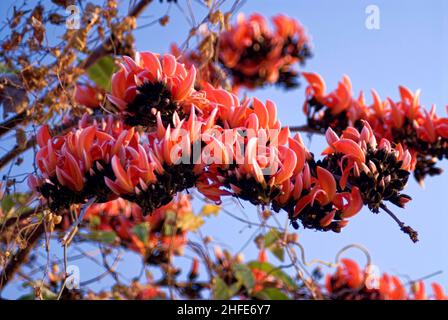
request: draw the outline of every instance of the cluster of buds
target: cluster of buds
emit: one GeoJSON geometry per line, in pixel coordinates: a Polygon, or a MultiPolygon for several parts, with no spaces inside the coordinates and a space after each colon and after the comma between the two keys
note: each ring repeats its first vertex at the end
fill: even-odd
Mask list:
{"type": "Polygon", "coordinates": [[[384,138],[401,144],[403,148],[409,151],[415,164],[413,168],[415,178],[421,183],[426,175],[435,175],[441,173],[441,169],[434,166],[437,161],[448,157],[448,118],[437,117],[434,105],[429,112],[419,104],[419,90],[415,94],[405,87],[399,87],[401,101],[395,102],[389,98],[383,102],[376,91],[372,90],[373,101],[372,105],[366,105],[362,91],[357,98],[353,97],[351,82],[349,78],[345,76],[334,91],[327,93],[324,80],[316,73],[302,73],[309,84],[306,90],[306,100],[304,106],[304,111],[307,117],[309,127],[324,133],[327,128],[331,128],[339,134],[349,126],[362,127],[362,120],[368,121],[378,139],[384,138]]]}
{"type": "Polygon", "coordinates": [[[335,273],[331,275],[327,275],[326,282],[326,290],[329,299],[336,300],[426,300],[430,298],[438,300],[447,300],[448,296],[443,291],[442,287],[436,283],[432,283],[433,295],[430,297],[425,293],[425,285],[423,281],[418,281],[411,284],[410,292],[407,291],[405,286],[399,278],[395,276],[391,276],[385,273],[381,275],[376,275],[372,273],[373,268],[369,265],[363,271],[354,260],[347,259],[342,259],[335,273]]]}

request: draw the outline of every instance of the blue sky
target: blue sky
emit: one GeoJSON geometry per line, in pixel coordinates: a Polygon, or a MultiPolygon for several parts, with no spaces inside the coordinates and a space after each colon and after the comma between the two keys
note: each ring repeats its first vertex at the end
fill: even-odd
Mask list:
{"type": "MultiPolygon", "coordinates": [[[[312,39],[314,55],[302,70],[318,72],[324,77],[329,88],[333,88],[344,73],[350,76],[355,91],[364,90],[370,102],[369,90],[374,87],[383,99],[387,96],[398,99],[398,85],[405,85],[414,91],[420,88],[422,92],[421,103],[428,107],[436,103],[439,115],[445,115],[445,106],[448,102],[448,2],[441,0],[426,1],[420,0],[409,1],[319,0],[314,1],[272,0],[255,1],[249,0],[240,11],[246,13],[258,12],[268,17],[281,12],[298,19],[307,29],[312,39]],[[377,5],[380,11],[380,30],[369,30],[365,27],[366,7],[372,4],[377,5]]],[[[446,174],[426,180],[426,188],[421,188],[411,178],[406,191],[414,198],[405,210],[393,209],[396,214],[419,232],[420,242],[414,245],[389,217],[381,213],[377,215],[363,209],[340,234],[317,232],[299,229],[299,240],[306,249],[307,260],[317,258],[331,261],[342,247],[352,243],[358,243],[368,248],[374,263],[384,272],[403,274],[415,279],[440,270],[445,272],[431,279],[439,282],[448,290],[448,231],[448,208],[444,201],[448,198],[446,174]]],[[[168,51],[172,42],[182,42],[188,34],[188,25],[183,15],[174,6],[170,11],[170,22],[166,27],[154,26],[136,31],[136,49],[163,53],[168,51]]],[[[248,93],[263,100],[270,99],[276,102],[281,122],[286,125],[298,125],[306,123],[301,110],[304,99],[304,86],[296,90],[285,92],[279,89],[269,88],[248,93]]],[[[238,251],[257,229],[247,227],[223,213],[216,218],[209,219],[203,232],[212,235],[218,241],[228,244],[233,251],[238,251]]],[[[167,5],[154,1],[139,21],[140,25],[150,22],[165,12],[167,5]]],[[[138,273],[137,260],[134,256],[129,256],[119,269],[124,274],[134,275],[138,273]]],[[[325,143],[322,137],[313,136],[309,148],[317,155],[325,143]]],[[[244,212],[253,221],[257,220],[256,208],[244,202],[244,212]]],[[[94,269],[80,263],[81,276],[87,278],[94,275],[94,269]]],[[[243,251],[248,261],[256,256],[255,245],[251,244],[243,251]]],[[[360,252],[350,251],[344,255],[355,258],[362,264],[365,260],[360,252]]],[[[6,8],[11,6],[10,1],[2,1],[0,7],[3,17],[6,8]]],[[[17,296],[17,288],[8,288],[7,295],[17,296]]],[[[286,217],[280,213],[277,217],[283,226],[286,217]]],[[[98,285],[107,287],[108,282],[106,278],[98,285]]],[[[56,248],[54,254],[61,256],[63,251],[56,248]]],[[[198,9],[197,20],[205,13],[198,9]]],[[[232,212],[239,214],[238,210],[231,206],[232,212]]],[[[445,161],[442,165],[446,171],[448,167],[445,161]]],[[[195,203],[195,208],[200,208],[201,203],[195,203]]]]}

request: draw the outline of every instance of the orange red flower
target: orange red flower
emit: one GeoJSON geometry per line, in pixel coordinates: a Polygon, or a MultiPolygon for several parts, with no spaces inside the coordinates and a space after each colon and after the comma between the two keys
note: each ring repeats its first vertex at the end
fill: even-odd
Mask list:
{"type": "Polygon", "coordinates": [[[284,15],[278,15],[272,18],[274,29],[270,28],[265,18],[258,14],[253,14],[247,18],[240,13],[236,24],[219,36],[219,58],[224,67],[229,71],[232,77],[234,87],[244,86],[250,88],[260,87],[269,84],[277,84],[289,89],[298,85],[296,78],[299,76],[292,66],[297,63],[303,64],[307,58],[311,56],[308,38],[303,28],[298,21],[284,15]]]}
{"type": "Polygon", "coordinates": [[[114,231],[119,239],[120,244],[144,256],[148,263],[159,263],[167,260],[167,256],[170,254],[182,255],[187,241],[187,234],[188,230],[183,230],[176,226],[177,219],[193,210],[192,209],[189,196],[181,194],[168,204],[156,209],[150,216],[144,216],[140,207],[137,205],[121,198],[105,203],[92,205],[86,212],[85,220],[90,221],[90,225],[93,230],[106,231],[114,231]]]}
{"type": "Polygon", "coordinates": [[[173,55],[167,54],[163,56],[149,52],[137,52],[135,59],[125,56],[120,64],[120,70],[112,76],[112,92],[106,96],[118,109],[123,115],[126,123],[130,125],[142,125],[148,127],[156,126],[156,115],[160,113],[164,124],[169,124],[175,112],[182,116],[183,112],[189,113],[193,105],[200,108],[202,97],[194,88],[196,77],[196,70],[193,65],[187,70],[183,64],[179,63],[173,55]]]}
{"type": "Polygon", "coordinates": [[[436,161],[448,157],[448,118],[441,118],[436,115],[434,105],[429,112],[422,107],[419,101],[420,92],[413,93],[407,88],[400,85],[399,89],[401,101],[394,102],[390,97],[383,101],[375,90],[372,90],[373,103],[367,106],[362,91],[357,98],[353,97],[352,86],[349,78],[345,75],[334,91],[327,93],[324,80],[317,73],[302,73],[309,84],[306,90],[307,99],[304,105],[304,111],[307,117],[308,125],[312,128],[324,132],[330,127],[339,134],[349,126],[361,128],[363,120],[368,122],[372,128],[378,140],[385,139],[399,143],[403,149],[408,150],[411,156],[412,170],[416,179],[421,183],[426,175],[431,175],[441,174],[441,169],[436,167],[436,161]]]}
{"type": "Polygon", "coordinates": [[[342,259],[335,273],[326,277],[326,283],[325,287],[330,299],[339,300],[424,300],[428,299],[443,300],[448,299],[440,285],[436,283],[432,283],[433,295],[428,296],[425,291],[425,285],[423,281],[413,282],[408,290],[398,277],[389,275],[385,273],[381,275],[373,275],[369,266],[363,271],[354,260],[347,259],[342,259]]]}

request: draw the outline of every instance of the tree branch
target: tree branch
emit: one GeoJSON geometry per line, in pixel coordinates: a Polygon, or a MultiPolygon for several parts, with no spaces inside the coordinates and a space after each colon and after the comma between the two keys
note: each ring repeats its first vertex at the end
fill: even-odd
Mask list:
{"type": "Polygon", "coordinates": [[[1,137],[12,129],[17,125],[24,121],[26,118],[27,117],[26,110],[23,111],[15,115],[11,118],[5,121],[1,124],[0,125],[0,137],[1,137]]]}
{"type": "Polygon", "coordinates": [[[7,228],[19,222],[32,216],[33,215],[38,212],[35,208],[31,208],[31,209],[25,211],[21,214],[18,216],[12,217],[8,219],[2,224],[0,224],[0,229],[5,228],[7,228]]]}
{"type": "MultiPolygon", "coordinates": [[[[91,66],[98,60],[112,51],[108,48],[116,46],[116,44],[110,42],[116,41],[109,38],[91,52],[89,56],[81,62],[79,63],[78,68],[85,69],[89,68],[91,66]]],[[[28,118],[26,110],[24,110],[2,124],[0,124],[0,137],[7,133],[18,125],[24,122],[28,118]]],[[[127,17],[138,17],[144,10],[153,0],[141,0],[135,5],[133,9],[129,11],[127,17]]],[[[16,148],[12,152],[12,154],[7,157],[4,157],[0,160],[4,161],[0,163],[0,169],[7,163],[20,153],[21,150],[16,148]]],[[[38,104],[43,102],[44,97],[37,100],[34,104],[38,104]]],[[[123,18],[122,24],[125,20],[123,18]]]]}
{"type": "Polygon", "coordinates": [[[23,249],[19,249],[17,253],[11,259],[6,266],[2,272],[0,282],[0,293],[4,288],[14,276],[19,269],[22,264],[27,260],[31,251],[37,243],[41,236],[45,231],[45,227],[42,222],[31,234],[27,241],[27,246],[23,249]]]}
{"type": "Polygon", "coordinates": [[[289,130],[292,132],[301,132],[313,134],[324,134],[324,133],[316,129],[311,128],[307,125],[303,125],[301,126],[289,126],[289,130]]]}
{"type": "MultiPolygon", "coordinates": [[[[79,68],[86,69],[93,65],[97,60],[106,55],[112,52],[110,48],[114,48],[117,44],[115,38],[110,38],[110,37],[94,50],[91,53],[87,58],[80,63],[79,68]]],[[[127,16],[130,17],[138,17],[144,10],[153,0],[142,0],[136,4],[132,10],[130,10],[127,16]]]]}

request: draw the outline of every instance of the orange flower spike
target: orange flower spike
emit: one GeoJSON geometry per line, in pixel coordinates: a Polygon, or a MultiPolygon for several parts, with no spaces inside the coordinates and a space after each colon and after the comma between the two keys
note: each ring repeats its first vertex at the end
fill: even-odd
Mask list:
{"type": "Polygon", "coordinates": [[[416,91],[415,95],[407,88],[403,86],[399,86],[400,95],[403,103],[405,104],[406,109],[406,113],[410,120],[414,120],[414,119],[417,114],[417,113],[419,106],[419,100],[420,90],[416,91]]]}
{"type": "Polygon", "coordinates": [[[256,138],[252,138],[248,140],[244,163],[244,167],[247,173],[251,173],[255,176],[254,177],[259,183],[263,184],[266,182],[262,171],[256,160],[257,152],[257,142],[258,142],[256,138]]]}
{"type": "Polygon", "coordinates": [[[373,106],[372,104],[373,109],[375,112],[376,116],[380,118],[384,118],[385,116],[386,111],[385,109],[385,105],[381,100],[376,90],[372,89],[371,92],[373,99],[373,106]]]}
{"type": "Polygon", "coordinates": [[[443,288],[438,284],[437,283],[433,283],[431,284],[434,295],[434,298],[437,300],[448,300],[448,296],[444,294],[443,288]]]}
{"type": "Polygon", "coordinates": [[[340,140],[333,143],[333,147],[336,151],[344,154],[355,159],[359,164],[364,163],[365,163],[365,155],[364,153],[358,144],[352,140],[346,139],[340,139],[340,140]]]}
{"type": "Polygon", "coordinates": [[[433,120],[432,119],[429,112],[426,110],[424,110],[424,117],[423,126],[424,130],[422,130],[427,141],[433,143],[438,139],[437,135],[433,120]]]}
{"type": "Polygon", "coordinates": [[[393,276],[392,279],[392,283],[393,281],[394,288],[391,292],[391,299],[394,300],[403,300],[407,298],[406,289],[398,278],[399,277],[393,276]]]}
{"type": "Polygon", "coordinates": [[[360,139],[366,143],[371,144],[369,145],[373,148],[376,148],[377,146],[377,142],[373,131],[370,125],[367,121],[363,120],[362,121],[363,125],[363,129],[361,130],[360,139]]]}
{"type": "Polygon", "coordinates": [[[36,138],[38,144],[40,148],[42,148],[46,146],[48,141],[52,138],[51,137],[49,130],[49,126],[48,125],[44,125],[40,127],[37,133],[36,138]]]}
{"type": "Polygon", "coordinates": [[[305,146],[303,146],[296,137],[297,135],[293,138],[289,137],[288,140],[289,147],[293,150],[296,156],[297,160],[296,166],[294,170],[294,174],[298,174],[298,173],[302,172],[303,169],[305,164],[307,153],[306,149],[305,151],[305,146]]]}
{"type": "MultiPolygon", "coordinates": [[[[291,135],[291,133],[289,129],[289,127],[282,127],[278,133],[277,137],[278,141],[278,145],[284,145],[288,143],[288,140],[291,135]]],[[[272,131],[268,131],[269,134],[272,131]]]]}
{"type": "Polygon", "coordinates": [[[413,93],[406,87],[404,86],[399,86],[399,92],[401,97],[401,101],[407,104],[408,105],[412,104],[414,97],[413,93]]]}
{"type": "Polygon", "coordinates": [[[264,263],[268,261],[267,255],[265,250],[263,249],[261,250],[260,251],[258,257],[258,261],[264,263]]]}
{"type": "Polygon", "coordinates": [[[336,104],[331,108],[331,111],[333,115],[337,115],[348,108],[350,104],[352,99],[351,90],[351,84],[349,79],[348,76],[344,76],[342,82],[339,82],[337,89],[332,93],[328,96],[330,96],[335,99],[336,104]]]}
{"type": "Polygon", "coordinates": [[[300,198],[294,208],[294,213],[293,218],[296,218],[308,204],[310,204],[313,199],[313,195],[311,193],[300,198]]]}
{"type": "Polygon", "coordinates": [[[339,136],[337,135],[331,127],[329,127],[326,131],[325,135],[327,142],[330,146],[335,142],[340,140],[339,136]]]}
{"type": "Polygon", "coordinates": [[[395,128],[400,128],[403,126],[404,120],[404,116],[403,112],[397,105],[394,101],[389,98],[388,97],[388,101],[391,107],[391,117],[393,124],[395,128]]]}
{"type": "Polygon", "coordinates": [[[260,128],[268,128],[269,124],[269,120],[270,118],[269,116],[267,107],[259,100],[257,98],[253,98],[253,105],[254,111],[258,118],[259,122],[260,128]]]}
{"type": "Polygon", "coordinates": [[[177,63],[176,59],[173,55],[169,54],[165,54],[162,59],[162,68],[164,73],[169,77],[173,76],[175,74],[176,70],[177,63]]]}
{"type": "Polygon", "coordinates": [[[89,108],[96,108],[100,106],[99,94],[99,90],[89,85],[76,84],[74,92],[74,99],[76,103],[83,105],[89,108]]]}
{"type": "Polygon", "coordinates": [[[414,295],[415,300],[426,300],[425,286],[423,281],[420,281],[412,283],[411,288],[414,295]]]}
{"type": "MultiPolygon", "coordinates": [[[[147,51],[145,52],[138,52],[136,58],[136,60],[140,60],[144,63],[143,64],[147,71],[148,70],[152,77],[151,81],[159,81],[161,80],[162,72],[162,66],[158,57],[157,57],[154,53],[147,51]]],[[[170,66],[170,67],[174,67],[175,70],[176,63],[174,63],[174,66],[170,66]]]]}
{"type": "Polygon", "coordinates": [[[68,152],[64,152],[64,162],[62,167],[56,167],[56,174],[59,181],[62,185],[66,186],[75,191],[80,191],[84,188],[83,177],[79,165],[74,157],[68,152]]]}
{"type": "Polygon", "coordinates": [[[357,288],[361,287],[364,283],[364,278],[360,269],[356,262],[350,259],[341,259],[342,264],[344,265],[345,271],[348,277],[347,281],[348,285],[352,288],[357,288]]]}
{"type": "Polygon", "coordinates": [[[312,89],[312,93],[316,98],[317,100],[321,100],[324,96],[326,91],[326,87],[325,82],[322,77],[318,74],[316,73],[312,73],[302,72],[303,77],[304,77],[309,84],[310,85],[307,89],[307,94],[310,95],[311,93],[309,89],[308,88],[312,89]]]}
{"type": "Polygon", "coordinates": [[[440,118],[442,119],[437,119],[436,124],[436,130],[437,134],[441,136],[446,139],[448,139],[448,118],[440,118]]]}
{"type": "Polygon", "coordinates": [[[126,130],[122,131],[116,140],[111,150],[112,155],[113,154],[117,154],[120,149],[127,146],[133,137],[134,133],[134,127],[132,127],[128,130],[126,130]]]}
{"type": "Polygon", "coordinates": [[[281,164],[282,164],[280,169],[275,175],[275,182],[276,184],[280,184],[291,177],[292,176],[296,166],[297,162],[297,158],[295,153],[290,149],[284,146],[279,146],[279,149],[280,155],[282,159],[281,164]]]}
{"type": "Polygon", "coordinates": [[[134,189],[129,177],[127,173],[124,169],[120,162],[119,158],[115,155],[114,155],[111,162],[112,168],[114,173],[116,177],[117,178],[116,183],[121,189],[127,193],[131,193],[134,189]]]}
{"type": "Polygon", "coordinates": [[[321,187],[325,192],[327,196],[329,201],[332,201],[336,194],[336,182],[333,175],[327,170],[323,168],[318,166],[317,169],[317,176],[319,183],[321,187]]]}
{"type": "Polygon", "coordinates": [[[359,132],[356,128],[352,127],[347,127],[343,132],[341,138],[345,139],[349,139],[352,140],[357,143],[360,141],[361,136],[359,132]]]}
{"type": "Polygon", "coordinates": [[[270,100],[266,100],[266,107],[268,111],[269,117],[269,128],[276,128],[280,127],[280,125],[277,118],[277,108],[275,104],[275,103],[270,100]]]}
{"type": "Polygon", "coordinates": [[[319,222],[320,226],[325,227],[329,225],[330,225],[333,220],[335,216],[336,210],[332,210],[332,211],[326,214],[319,222]]]}
{"type": "MultiPolygon", "coordinates": [[[[96,126],[91,126],[86,128],[81,131],[78,137],[78,141],[76,143],[76,154],[78,159],[82,159],[87,154],[85,153],[90,154],[90,150],[92,146],[96,133],[96,126]]],[[[91,168],[87,167],[86,171],[91,168]]]]}
{"type": "Polygon", "coordinates": [[[192,66],[188,72],[186,78],[182,80],[178,86],[174,88],[173,89],[173,93],[174,99],[180,101],[185,99],[188,94],[193,90],[196,78],[196,70],[194,66],[192,66]]]}
{"type": "Polygon", "coordinates": [[[294,199],[298,199],[301,195],[303,190],[303,183],[302,176],[299,172],[295,178],[294,187],[292,191],[292,194],[294,199]]]}
{"type": "Polygon", "coordinates": [[[348,203],[345,205],[343,211],[342,209],[341,217],[345,219],[345,218],[349,218],[354,216],[355,215],[362,209],[363,205],[363,200],[360,192],[358,188],[357,187],[353,187],[351,191],[348,203]]]}

